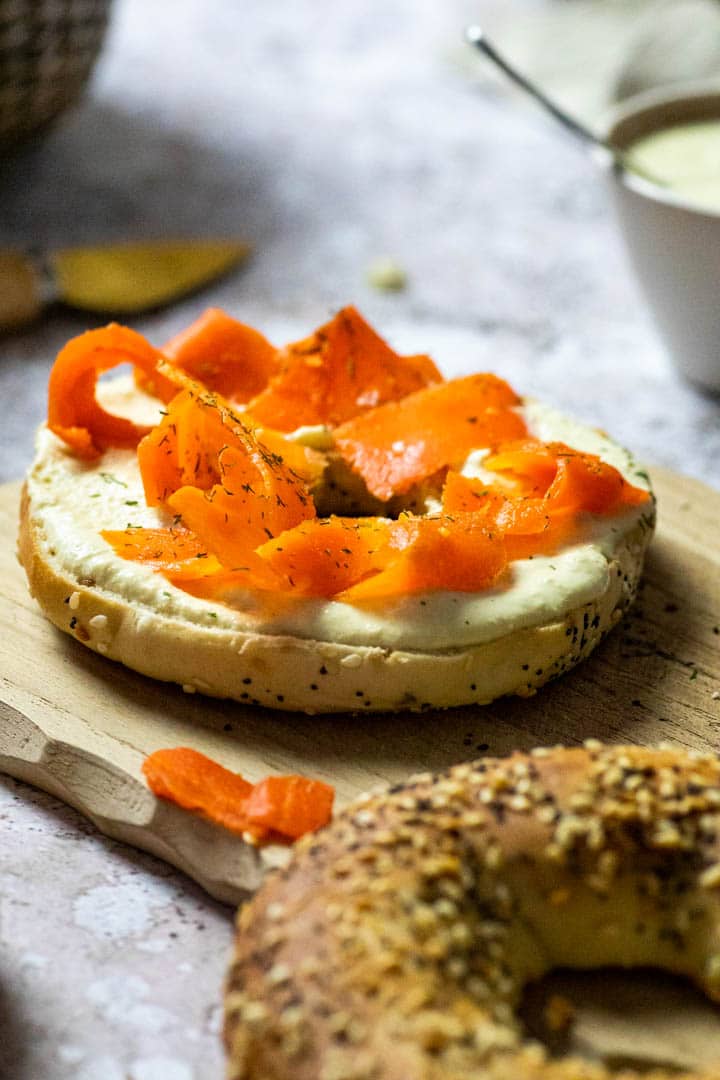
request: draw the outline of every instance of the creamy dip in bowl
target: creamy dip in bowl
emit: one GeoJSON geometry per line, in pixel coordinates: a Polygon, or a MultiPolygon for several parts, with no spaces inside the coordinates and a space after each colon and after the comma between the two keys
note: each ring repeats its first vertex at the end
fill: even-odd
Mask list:
{"type": "Polygon", "coordinates": [[[720,170],[720,84],[658,90],[629,99],[612,115],[606,133],[612,143],[626,152],[630,161],[636,163],[640,172],[607,169],[611,192],[632,263],[672,360],[683,375],[709,390],[720,392],[720,170]],[[651,183],[644,174],[656,176],[661,183],[651,183]]]}

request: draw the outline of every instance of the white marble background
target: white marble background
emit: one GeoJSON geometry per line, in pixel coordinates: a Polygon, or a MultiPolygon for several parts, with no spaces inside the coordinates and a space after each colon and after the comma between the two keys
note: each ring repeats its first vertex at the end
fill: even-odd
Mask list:
{"type": "MultiPolygon", "coordinates": [[[[88,97],[41,145],[0,165],[0,244],[54,245],[156,235],[237,235],[253,240],[257,254],[247,269],[202,295],[135,324],[158,344],[212,302],[259,326],[278,342],[316,326],[334,308],[352,299],[399,347],[432,352],[449,373],[494,367],[518,385],[610,430],[642,456],[719,485],[720,403],[677,379],[662,351],[630,275],[595,166],[527,104],[493,77],[461,42],[464,23],[483,17],[501,42],[580,112],[592,116],[606,103],[635,29],[635,4],[584,0],[345,0],[243,0],[117,0],[111,33],[88,97]],[[391,255],[407,269],[409,288],[398,294],[379,294],[366,283],[367,267],[380,255],[391,255]]],[[[0,777],[0,1075],[11,1080],[211,1080],[223,1072],[217,1034],[219,990],[231,935],[231,915],[173,870],[104,838],[53,799],[0,777]]],[[[18,478],[30,460],[33,429],[43,416],[46,374],[63,340],[89,325],[81,315],[54,312],[43,323],[0,341],[0,479],[18,478]]]]}

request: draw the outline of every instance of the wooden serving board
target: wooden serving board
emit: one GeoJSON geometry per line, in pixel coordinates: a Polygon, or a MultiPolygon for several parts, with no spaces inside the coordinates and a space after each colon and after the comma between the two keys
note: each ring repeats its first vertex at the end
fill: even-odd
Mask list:
{"type": "Polygon", "coordinates": [[[257,851],[231,835],[151,795],[139,772],[144,757],[156,748],[179,745],[195,747],[253,780],[274,772],[298,772],[327,780],[336,786],[338,806],[377,783],[402,780],[415,771],[440,768],[474,757],[558,742],[573,744],[591,736],[607,741],[652,744],[665,740],[696,748],[720,748],[720,494],[699,483],[658,469],[653,473],[660,506],[659,530],[648,559],[645,581],[636,607],[586,663],[528,700],[506,699],[492,705],[417,715],[310,716],[270,711],[184,694],[179,688],[151,681],[93,653],[46,622],[30,595],[14,553],[19,483],[0,487],[0,744],[0,770],[49,791],[85,814],[105,833],[152,852],[184,870],[220,901],[236,902],[258,885],[267,866],[286,857],[282,848],[257,851]]]}

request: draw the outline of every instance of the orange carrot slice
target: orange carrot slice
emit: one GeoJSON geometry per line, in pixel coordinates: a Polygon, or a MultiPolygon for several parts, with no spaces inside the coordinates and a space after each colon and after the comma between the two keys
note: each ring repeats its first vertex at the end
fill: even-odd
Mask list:
{"type": "Polygon", "coordinates": [[[624,508],[642,504],[650,499],[648,491],[631,485],[617,469],[594,455],[581,453],[561,444],[549,444],[558,457],[558,472],[547,493],[547,500],[575,510],[599,514],[613,514],[624,508]]]}
{"type": "Polygon", "coordinates": [[[161,422],[145,435],[138,445],[137,457],[147,505],[152,506],[162,505],[172,493],[183,485],[183,470],[180,463],[178,444],[178,428],[184,413],[193,406],[190,392],[185,391],[180,393],[169,403],[167,411],[161,422]]]}
{"type": "Polygon", "coordinates": [[[158,389],[166,401],[175,393],[175,389],[155,371],[160,355],[142,336],[127,328],[113,323],[103,328],[89,331],[70,340],[60,352],[50,373],[48,393],[48,427],[69,445],[78,456],[89,459],[97,457],[109,447],[134,448],[150,428],[109,413],[96,400],[96,385],[99,374],[123,363],[129,362],[140,367],[148,376],[157,380],[158,389]]]}
{"type": "Polygon", "coordinates": [[[305,521],[258,548],[257,553],[277,575],[286,588],[300,595],[330,598],[374,573],[384,565],[384,555],[394,524],[391,520],[380,518],[355,519],[332,517],[305,521]]]}
{"type": "Polygon", "coordinates": [[[471,513],[484,523],[489,532],[503,536],[509,561],[533,554],[548,553],[555,551],[570,538],[575,528],[575,516],[569,509],[551,505],[545,498],[526,496],[510,496],[478,479],[467,478],[451,471],[447,476],[443,492],[443,509],[450,514],[471,513]]]}
{"type": "Polygon", "coordinates": [[[222,566],[215,556],[210,556],[207,562],[206,572],[201,572],[201,568],[188,564],[183,568],[176,571],[162,571],[169,581],[191,595],[215,603],[232,603],[232,596],[240,590],[253,590],[276,591],[282,587],[282,580],[253,554],[242,567],[231,569],[222,566]]]}
{"type": "Polygon", "coordinates": [[[326,459],[322,453],[288,438],[284,434],[256,421],[250,413],[242,413],[242,422],[251,432],[260,445],[272,456],[283,463],[303,480],[306,484],[311,486],[320,480],[326,468],[326,459]]]}
{"type": "Polygon", "coordinates": [[[498,453],[487,457],[482,464],[491,471],[508,471],[529,482],[537,489],[547,485],[543,494],[556,510],[562,507],[569,511],[602,514],[613,514],[625,507],[640,505],[650,499],[649,491],[631,485],[618,470],[595,455],[576,450],[560,442],[543,444],[527,443],[501,448],[498,453]]]}
{"type": "Polygon", "coordinates": [[[267,388],[248,403],[248,411],[259,421],[281,431],[291,431],[303,425],[323,424],[334,426],[356,415],[389,401],[397,400],[429,384],[442,381],[442,376],[428,356],[398,356],[373,330],[353,306],[343,309],[309,338],[286,347],[280,354],[280,371],[271,378],[267,388]]]}
{"type": "Polygon", "coordinates": [[[395,553],[387,558],[387,568],[347,589],[336,598],[342,601],[354,603],[438,589],[457,591],[478,591],[488,587],[499,578],[507,564],[507,555],[502,537],[489,531],[483,522],[474,514],[443,515],[420,518],[402,516],[394,525],[390,546],[395,553]]]}
{"type": "Polygon", "coordinates": [[[169,507],[181,515],[184,524],[199,535],[225,567],[231,568],[255,565],[253,553],[260,544],[307,519],[316,516],[313,501],[301,479],[281,461],[264,449],[247,430],[238,428],[228,433],[228,443],[217,456],[221,481],[205,492],[194,486],[183,486],[167,499],[169,507]]]}
{"type": "Polygon", "coordinates": [[[187,747],[156,750],[143,761],[142,770],[153,793],[186,809],[195,812],[233,832],[242,834],[247,829],[247,819],[244,809],[245,803],[252,790],[252,785],[241,776],[223,767],[199,752],[187,747]]]}
{"type": "Polygon", "coordinates": [[[446,466],[461,463],[471,450],[490,446],[525,435],[525,425],[519,414],[511,410],[520,400],[507,383],[492,374],[478,374],[424,389],[350,420],[338,427],[335,433],[336,446],[343,457],[362,477],[371,493],[382,499],[405,493],[422,480],[446,466]]]}
{"type": "Polygon", "coordinates": [[[161,351],[176,366],[211,390],[216,391],[232,401],[244,402],[262,391],[279,366],[277,349],[258,331],[232,318],[220,309],[210,307],[193,324],[170,340],[161,351]]]}
{"type": "Polygon", "coordinates": [[[296,775],[283,776],[272,776],[264,779],[255,785],[245,804],[245,812],[250,825],[272,830],[292,839],[296,839],[325,825],[331,820],[335,789],[323,782],[296,775]]]}
{"type": "Polygon", "coordinates": [[[144,760],[142,770],[153,793],[201,816],[233,832],[244,835],[249,832],[259,842],[274,839],[284,842],[291,841],[328,823],[332,815],[334,789],[326,783],[296,775],[269,777],[253,786],[241,776],[223,767],[205,755],[185,746],[155,751],[144,760]]]}
{"type": "Polygon", "coordinates": [[[219,454],[225,447],[250,434],[267,458],[287,468],[308,485],[318,482],[326,465],[322,455],[268,428],[258,426],[250,415],[236,413],[221,395],[208,392],[195,381],[183,376],[184,387],[168,405],[167,413],[160,424],[143,439],[138,448],[138,459],[148,505],[162,505],[180,486],[189,485],[207,490],[220,481],[219,454]]]}
{"type": "Polygon", "coordinates": [[[197,536],[188,530],[178,527],[158,528],[130,527],[124,530],[103,530],[100,535],[110,544],[119,556],[130,561],[138,562],[160,571],[175,584],[182,584],[219,573],[222,568],[217,558],[209,553],[206,546],[197,536]]]}
{"type": "Polygon", "coordinates": [[[495,448],[494,452],[484,459],[483,465],[500,476],[501,481],[520,494],[544,497],[557,472],[557,456],[547,445],[535,439],[527,439],[510,441],[495,448]]]}

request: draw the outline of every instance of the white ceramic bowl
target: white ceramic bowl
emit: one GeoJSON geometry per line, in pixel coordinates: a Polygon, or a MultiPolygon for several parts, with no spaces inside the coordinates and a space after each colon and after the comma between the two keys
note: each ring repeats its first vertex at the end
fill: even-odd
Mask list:
{"type": "MultiPolygon", "coordinates": [[[[699,208],[673,191],[650,183],[635,174],[607,169],[610,187],[630,257],[671,358],[684,376],[707,389],[720,392],[720,214],[699,208]]],[[[629,99],[612,115],[606,131],[614,143],[624,149],[643,136],[674,124],[720,118],[720,83],[654,90],[629,99]]]]}

